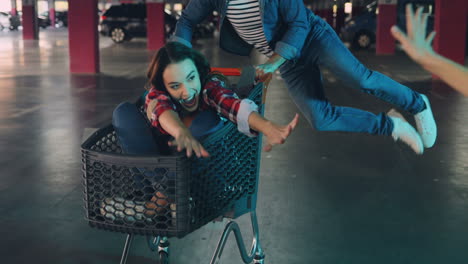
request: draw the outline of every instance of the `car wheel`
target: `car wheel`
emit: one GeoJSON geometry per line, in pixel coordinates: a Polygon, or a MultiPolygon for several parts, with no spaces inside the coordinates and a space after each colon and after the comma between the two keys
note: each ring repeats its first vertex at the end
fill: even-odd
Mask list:
{"type": "Polygon", "coordinates": [[[371,45],[373,41],[373,37],[372,33],[368,32],[361,32],[357,33],[354,39],[353,44],[354,47],[360,49],[368,49],[371,45]]]}
{"type": "Polygon", "coordinates": [[[124,42],[127,38],[127,35],[124,29],[117,27],[118,28],[113,28],[111,31],[111,39],[116,43],[120,43],[124,42]]]}

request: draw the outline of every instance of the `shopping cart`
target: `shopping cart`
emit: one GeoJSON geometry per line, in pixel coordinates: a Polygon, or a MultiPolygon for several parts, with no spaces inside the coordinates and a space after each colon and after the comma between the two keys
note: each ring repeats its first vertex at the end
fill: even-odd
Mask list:
{"type": "MultiPolygon", "coordinates": [[[[200,140],[202,144],[212,157],[202,159],[185,157],[185,152],[175,152],[170,155],[144,156],[123,154],[112,124],[100,129],[89,137],[82,145],[82,168],[85,191],[85,203],[86,219],[91,227],[128,234],[125,243],[120,263],[125,264],[134,235],[146,236],[149,248],[158,252],[160,263],[169,263],[169,237],[181,238],[215,219],[224,217],[230,219],[221,236],[210,263],[218,263],[229,234],[233,232],[244,263],[263,263],[264,255],[259,239],[259,232],[256,214],[256,205],[262,140],[261,136],[250,138],[240,133],[235,124],[226,121],[221,129],[200,140]],[[247,213],[250,215],[253,232],[252,246],[249,253],[244,245],[240,229],[234,219],[247,213]]],[[[235,89],[240,93],[244,93],[259,106],[259,112],[263,115],[264,105],[264,97],[269,80],[255,85],[245,85],[245,80],[250,79],[254,71],[252,67],[242,69],[212,68],[227,75],[241,76],[241,80],[235,89]]]]}

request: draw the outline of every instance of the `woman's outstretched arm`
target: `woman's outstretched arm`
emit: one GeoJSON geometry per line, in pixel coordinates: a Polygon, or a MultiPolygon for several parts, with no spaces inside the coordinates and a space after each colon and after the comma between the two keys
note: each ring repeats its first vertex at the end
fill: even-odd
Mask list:
{"type": "Polygon", "coordinates": [[[171,135],[175,140],[168,142],[169,146],[176,146],[178,151],[186,150],[187,157],[191,157],[193,151],[197,157],[209,157],[209,154],[197,140],[193,136],[190,131],[173,109],[168,96],[159,96],[159,100],[152,100],[148,102],[146,113],[148,118],[153,126],[159,129],[162,133],[171,135]]]}

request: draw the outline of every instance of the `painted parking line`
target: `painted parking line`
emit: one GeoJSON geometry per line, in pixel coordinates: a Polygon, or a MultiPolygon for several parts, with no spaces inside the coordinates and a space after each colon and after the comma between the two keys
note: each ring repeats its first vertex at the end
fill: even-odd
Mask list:
{"type": "Polygon", "coordinates": [[[12,114],[11,116],[10,114],[10,118],[17,118],[30,113],[38,110],[42,108],[44,106],[41,104],[33,107],[27,108],[12,114]]]}

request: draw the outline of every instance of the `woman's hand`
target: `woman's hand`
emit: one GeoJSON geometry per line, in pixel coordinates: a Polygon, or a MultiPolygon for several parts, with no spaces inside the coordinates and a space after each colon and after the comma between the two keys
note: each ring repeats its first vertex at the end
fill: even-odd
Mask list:
{"type": "Polygon", "coordinates": [[[263,64],[258,65],[255,67],[256,71],[256,80],[262,82],[266,80],[270,74],[273,74],[286,60],[278,54],[275,53],[273,56],[268,59],[268,61],[263,64]]]}
{"type": "Polygon", "coordinates": [[[431,32],[426,39],[426,28],[427,24],[428,14],[422,14],[423,8],[421,7],[417,9],[415,13],[413,13],[413,9],[411,4],[406,4],[406,20],[407,34],[403,33],[397,26],[393,26],[391,29],[392,36],[400,42],[404,51],[416,62],[421,64],[425,58],[429,56],[434,54],[431,44],[435,36],[435,31],[431,32]]]}
{"type": "Polygon", "coordinates": [[[414,15],[411,4],[406,5],[407,31],[407,36],[403,32],[395,26],[392,27],[391,31],[394,37],[401,43],[404,50],[409,56],[413,60],[421,65],[426,70],[438,76],[448,84],[466,96],[468,96],[468,69],[462,65],[457,63],[434,52],[431,46],[431,43],[436,33],[432,31],[426,39],[426,34],[427,14],[422,15],[422,8],[417,9],[416,13],[414,15]]]}
{"type": "Polygon", "coordinates": [[[298,116],[297,112],[295,116],[289,124],[285,126],[281,126],[276,124],[272,122],[268,122],[270,123],[266,129],[262,129],[263,134],[266,136],[267,142],[263,149],[264,151],[268,152],[272,150],[273,146],[280,144],[284,144],[286,140],[296,126],[298,122],[299,114],[298,116]]]}
{"type": "Polygon", "coordinates": [[[187,157],[191,157],[192,151],[199,157],[209,157],[209,154],[198,141],[194,138],[189,130],[185,124],[181,120],[176,112],[172,110],[167,110],[162,113],[159,118],[160,123],[162,128],[170,135],[175,138],[173,141],[169,141],[168,144],[170,146],[175,146],[179,152],[186,149],[187,157]]]}
{"type": "Polygon", "coordinates": [[[209,154],[204,148],[192,135],[188,129],[181,129],[179,133],[176,135],[174,140],[168,142],[169,147],[170,146],[176,146],[178,151],[180,152],[184,149],[186,149],[186,153],[187,157],[191,157],[193,151],[199,159],[201,157],[205,157],[205,158],[210,156],[209,154]]]}

